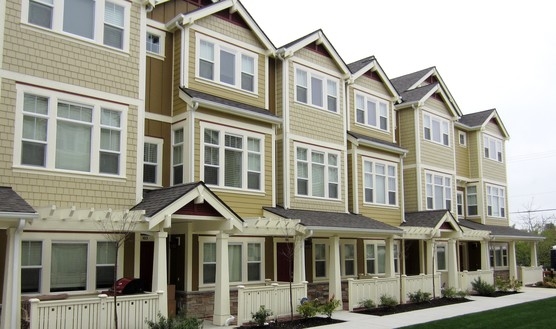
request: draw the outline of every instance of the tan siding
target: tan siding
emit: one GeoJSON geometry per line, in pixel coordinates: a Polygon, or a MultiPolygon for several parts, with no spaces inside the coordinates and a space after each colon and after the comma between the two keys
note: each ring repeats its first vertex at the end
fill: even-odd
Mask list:
{"type": "MultiPolygon", "coordinates": [[[[354,211],[354,203],[353,188],[355,184],[356,176],[354,176],[353,167],[353,154],[348,154],[347,159],[347,173],[348,201],[348,210],[350,211],[354,211]]],[[[348,150],[351,149],[352,145],[350,143],[348,150]]]]}
{"type": "Polygon", "coordinates": [[[404,164],[415,164],[417,160],[416,159],[416,149],[415,130],[416,128],[414,122],[415,122],[414,117],[416,114],[415,110],[411,109],[403,109],[405,110],[396,111],[399,119],[399,140],[400,144],[404,149],[408,150],[408,154],[404,159],[404,164]]]}
{"type": "Polygon", "coordinates": [[[147,14],[147,17],[154,20],[162,23],[166,23],[180,14],[184,14],[194,10],[199,7],[195,5],[184,1],[170,1],[166,2],[157,4],[151,12],[147,14]]]}
{"type": "MultiPolygon", "coordinates": [[[[350,131],[390,142],[394,140],[393,134],[394,132],[394,121],[392,117],[393,111],[391,110],[393,106],[390,100],[376,96],[376,94],[371,94],[371,96],[387,103],[389,107],[389,131],[385,131],[372,127],[361,124],[356,122],[356,89],[352,86],[348,87],[349,98],[348,105],[350,124],[350,131]]],[[[382,84],[375,80],[373,80],[367,77],[362,77],[357,80],[357,84],[360,80],[364,81],[368,79],[369,85],[364,87],[368,88],[372,88],[381,92],[387,92],[382,84]]]]}
{"type": "Polygon", "coordinates": [[[388,89],[387,89],[382,81],[378,81],[367,76],[363,75],[357,79],[355,80],[355,84],[363,87],[367,89],[375,91],[384,95],[390,95],[390,93],[388,89]]]}
{"type": "Polygon", "coordinates": [[[276,110],[275,114],[280,117],[282,117],[284,109],[283,108],[284,104],[283,103],[283,92],[284,94],[283,85],[283,78],[282,71],[283,63],[281,60],[277,60],[276,63],[276,70],[275,68],[276,74],[275,94],[276,100],[276,110]]]}
{"type": "Polygon", "coordinates": [[[483,171],[482,175],[483,179],[492,180],[499,182],[506,182],[507,179],[505,163],[498,162],[490,159],[483,158],[483,171]]]}
{"type": "Polygon", "coordinates": [[[452,114],[449,109],[444,102],[441,101],[433,98],[430,98],[425,101],[425,108],[438,115],[445,117],[450,116],[451,118],[452,114]]]}
{"type": "Polygon", "coordinates": [[[209,29],[217,33],[251,45],[263,48],[263,45],[258,38],[254,32],[250,30],[220,18],[213,15],[201,19],[195,22],[198,25],[209,29]]]}
{"type": "Polygon", "coordinates": [[[459,134],[460,130],[456,129],[455,132],[455,137],[456,171],[456,175],[464,177],[469,177],[470,170],[469,139],[468,141],[469,135],[467,135],[466,145],[462,146],[459,142],[459,134]]]}
{"type": "Polygon", "coordinates": [[[304,48],[299,50],[295,54],[296,56],[312,63],[316,67],[320,66],[321,67],[326,68],[333,71],[338,71],[339,67],[332,58],[329,57],[308,49],[304,48]]]}
{"type": "Polygon", "coordinates": [[[418,185],[417,178],[417,173],[415,168],[411,168],[409,169],[404,169],[403,177],[404,183],[404,204],[406,212],[416,211],[419,209],[418,206],[419,204],[417,190],[418,185]]]}
{"type": "Polygon", "coordinates": [[[454,158],[454,151],[453,146],[447,147],[442,145],[427,141],[423,141],[421,145],[421,163],[424,164],[433,166],[437,168],[443,168],[441,169],[451,170],[455,169],[454,158]]]}
{"type": "Polygon", "coordinates": [[[280,205],[284,205],[284,176],[283,165],[284,161],[283,144],[283,140],[281,139],[276,142],[276,202],[280,205]]]}
{"type": "Polygon", "coordinates": [[[482,161],[482,158],[480,150],[482,143],[482,139],[480,138],[481,134],[477,132],[468,132],[468,142],[469,164],[469,174],[470,178],[477,178],[480,176],[479,171],[479,161],[482,161]]]}
{"type": "Polygon", "coordinates": [[[491,135],[501,138],[503,138],[503,133],[496,121],[493,119],[494,120],[490,120],[485,127],[485,132],[486,132],[491,135]]]}

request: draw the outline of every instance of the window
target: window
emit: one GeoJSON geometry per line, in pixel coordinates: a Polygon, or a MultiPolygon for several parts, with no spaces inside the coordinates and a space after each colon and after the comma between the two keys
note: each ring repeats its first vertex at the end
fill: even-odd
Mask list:
{"type": "Polygon", "coordinates": [[[183,166],[184,158],[183,160],[184,154],[184,128],[180,128],[173,131],[172,150],[172,165],[173,185],[182,184],[183,182],[183,170],[184,170],[183,166]]]}
{"type": "Polygon", "coordinates": [[[91,40],[96,43],[123,50],[127,50],[129,41],[128,33],[129,29],[130,3],[120,0],[108,1],[104,0],[24,0],[23,5],[24,21],[30,24],[55,31],[59,33],[66,34],[89,40],[91,40]],[[102,19],[95,19],[98,17],[102,17],[102,19]]]}
{"type": "Polygon", "coordinates": [[[355,241],[346,241],[341,243],[341,257],[342,261],[341,276],[355,276],[357,272],[356,271],[356,248],[355,241]]]}
{"type": "MultiPolygon", "coordinates": [[[[386,270],[386,245],[384,241],[365,241],[365,254],[366,274],[373,274],[378,275],[385,274],[386,270]]],[[[394,269],[397,274],[398,271],[398,262],[399,258],[398,251],[398,244],[394,243],[393,247],[393,251],[394,269]]]]}
{"type": "Polygon", "coordinates": [[[337,112],[338,106],[338,79],[330,77],[326,77],[315,72],[299,68],[296,68],[295,80],[296,90],[296,101],[333,112],[337,112]]]}
{"type": "Polygon", "coordinates": [[[116,261],[117,246],[115,242],[101,241],[97,242],[96,273],[96,289],[109,288],[113,286],[114,280],[116,261]]]}
{"type": "Polygon", "coordinates": [[[427,209],[432,210],[437,210],[444,209],[451,210],[451,195],[452,191],[451,182],[451,178],[448,176],[437,174],[430,173],[426,173],[426,191],[427,209]]]}
{"type": "Polygon", "coordinates": [[[446,271],[447,269],[447,245],[446,243],[438,242],[440,243],[436,243],[436,258],[437,270],[440,271],[446,271]]]}
{"type": "Polygon", "coordinates": [[[327,278],[327,244],[321,243],[314,243],[313,247],[314,267],[314,274],[315,278],[327,278]]]}
{"type": "Polygon", "coordinates": [[[490,265],[493,267],[498,267],[496,268],[504,267],[508,267],[508,244],[506,243],[493,243],[490,248],[489,252],[490,256],[490,265]]]}
{"type": "Polygon", "coordinates": [[[467,144],[467,136],[466,132],[459,131],[459,142],[460,146],[461,146],[465,147],[467,144]]]}
{"type": "Polygon", "coordinates": [[[18,86],[18,128],[16,128],[16,138],[19,142],[20,147],[15,148],[14,164],[29,167],[98,174],[103,174],[121,176],[125,175],[123,154],[125,154],[125,107],[118,105],[61,93],[56,93],[28,86],[18,86]]]}
{"type": "Polygon", "coordinates": [[[153,54],[155,55],[164,56],[165,44],[165,32],[149,27],[147,27],[146,42],[146,49],[147,53],[153,54]]]}
{"type": "Polygon", "coordinates": [[[326,151],[322,149],[311,149],[303,147],[296,147],[297,173],[297,194],[300,195],[335,199],[339,199],[339,167],[338,160],[339,154],[326,151]]]}
{"type": "Polygon", "coordinates": [[[457,191],[456,193],[457,213],[458,217],[463,217],[464,215],[464,208],[463,199],[464,201],[463,191],[457,191]]]}
{"type": "Polygon", "coordinates": [[[36,293],[40,292],[40,285],[42,273],[42,241],[22,241],[21,250],[21,293],[36,293]]]}
{"type": "Polygon", "coordinates": [[[491,186],[493,185],[487,185],[487,210],[488,216],[494,217],[505,218],[505,189],[501,187],[491,186]]]}
{"type": "Polygon", "coordinates": [[[449,139],[449,124],[448,120],[443,119],[439,117],[428,114],[424,114],[424,139],[440,144],[447,146],[451,145],[450,144],[449,139]]]}
{"type": "Polygon", "coordinates": [[[373,127],[385,131],[389,131],[389,115],[388,104],[385,102],[374,98],[370,96],[357,93],[356,96],[356,120],[358,123],[373,127]]]}
{"type": "Polygon", "coordinates": [[[502,156],[502,141],[499,139],[489,136],[485,135],[484,138],[484,154],[485,158],[501,162],[503,161],[502,156]]]}
{"type": "Polygon", "coordinates": [[[149,137],[145,137],[144,150],[143,175],[143,182],[147,184],[161,185],[162,165],[162,152],[163,140],[149,137]]]}
{"type": "Polygon", "coordinates": [[[478,215],[477,194],[477,187],[475,186],[468,186],[467,189],[467,215],[470,216],[474,216],[478,215]]]}
{"type": "Polygon", "coordinates": [[[394,164],[385,163],[376,161],[364,160],[364,202],[369,203],[387,205],[397,205],[397,166],[394,164]]]}
{"type": "Polygon", "coordinates": [[[87,265],[88,243],[52,243],[51,269],[50,274],[50,292],[86,290],[87,278],[87,265]]]}
{"type": "MultiPolygon", "coordinates": [[[[238,283],[247,282],[262,282],[264,277],[263,273],[264,267],[263,259],[264,249],[264,239],[252,238],[253,239],[236,238],[231,238],[228,244],[229,278],[230,282],[238,283]]],[[[216,283],[216,263],[217,259],[216,252],[216,243],[214,238],[206,237],[200,238],[201,254],[201,272],[200,277],[203,285],[209,285],[216,283]]]]}
{"type": "Polygon", "coordinates": [[[262,190],[263,169],[262,164],[263,154],[262,150],[263,136],[255,133],[249,133],[236,129],[228,129],[224,130],[223,127],[212,125],[206,125],[203,130],[203,157],[204,161],[203,166],[203,179],[205,183],[218,186],[254,190],[262,190]]]}
{"type": "Polygon", "coordinates": [[[197,40],[197,76],[201,78],[209,80],[246,91],[256,93],[257,75],[258,55],[245,49],[230,45],[209,37],[197,35],[197,40]]]}

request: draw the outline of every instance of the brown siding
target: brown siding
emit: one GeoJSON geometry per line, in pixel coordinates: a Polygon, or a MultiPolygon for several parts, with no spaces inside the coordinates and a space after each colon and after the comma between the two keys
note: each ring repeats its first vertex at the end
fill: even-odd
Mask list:
{"type": "Polygon", "coordinates": [[[171,136],[171,124],[157,121],[153,120],[145,119],[145,136],[159,138],[163,139],[162,166],[162,186],[170,186],[170,167],[172,145],[171,136]]]}
{"type": "Polygon", "coordinates": [[[166,34],[165,53],[166,56],[163,60],[156,57],[147,56],[146,63],[146,101],[145,103],[146,111],[149,112],[169,116],[171,116],[172,83],[173,65],[173,35],[169,33],[166,34]]]}

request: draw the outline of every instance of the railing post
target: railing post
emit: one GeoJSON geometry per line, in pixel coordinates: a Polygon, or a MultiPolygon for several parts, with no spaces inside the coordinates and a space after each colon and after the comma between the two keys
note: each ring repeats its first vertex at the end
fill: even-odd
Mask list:
{"type": "Polygon", "coordinates": [[[401,275],[401,279],[400,296],[400,303],[403,304],[405,303],[405,298],[403,297],[407,295],[406,286],[407,275],[406,274],[402,274],[404,275],[401,275]]]}
{"type": "MultiPolygon", "coordinates": [[[[97,317],[97,322],[100,328],[101,327],[108,326],[109,324],[108,322],[110,317],[109,316],[109,312],[112,310],[108,310],[108,305],[107,303],[108,299],[108,295],[106,294],[100,294],[98,295],[99,301],[99,307],[97,317]]],[[[110,327],[112,327],[111,324],[110,327]]]]}
{"type": "Polygon", "coordinates": [[[29,299],[30,308],[29,309],[30,314],[29,315],[29,319],[30,325],[29,329],[38,329],[39,327],[39,310],[38,308],[40,300],[36,298],[31,298],[33,299],[29,299]]]}
{"type": "Polygon", "coordinates": [[[354,307],[354,298],[355,292],[353,288],[354,280],[353,278],[348,278],[347,282],[348,284],[348,309],[350,312],[353,311],[354,307]]]}
{"type": "Polygon", "coordinates": [[[245,310],[246,306],[245,293],[245,286],[243,285],[239,285],[237,286],[238,290],[238,297],[237,318],[237,326],[241,326],[245,320],[244,317],[245,310]]]}

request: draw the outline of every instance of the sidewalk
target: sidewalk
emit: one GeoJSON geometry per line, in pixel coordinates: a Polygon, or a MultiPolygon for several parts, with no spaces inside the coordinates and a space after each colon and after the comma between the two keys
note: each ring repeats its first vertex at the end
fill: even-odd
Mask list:
{"type": "MultiPolygon", "coordinates": [[[[448,318],[466,314],[474,313],[508,306],[552,297],[556,297],[556,289],[538,288],[523,287],[520,293],[496,298],[488,297],[468,296],[469,302],[408,312],[385,316],[374,316],[354,313],[346,311],[338,311],[333,313],[333,318],[345,321],[345,322],[331,325],[316,327],[320,329],[327,329],[348,328],[352,329],[365,328],[385,329],[396,328],[448,318]]],[[[204,329],[226,328],[216,326],[205,320],[204,329]]]]}

